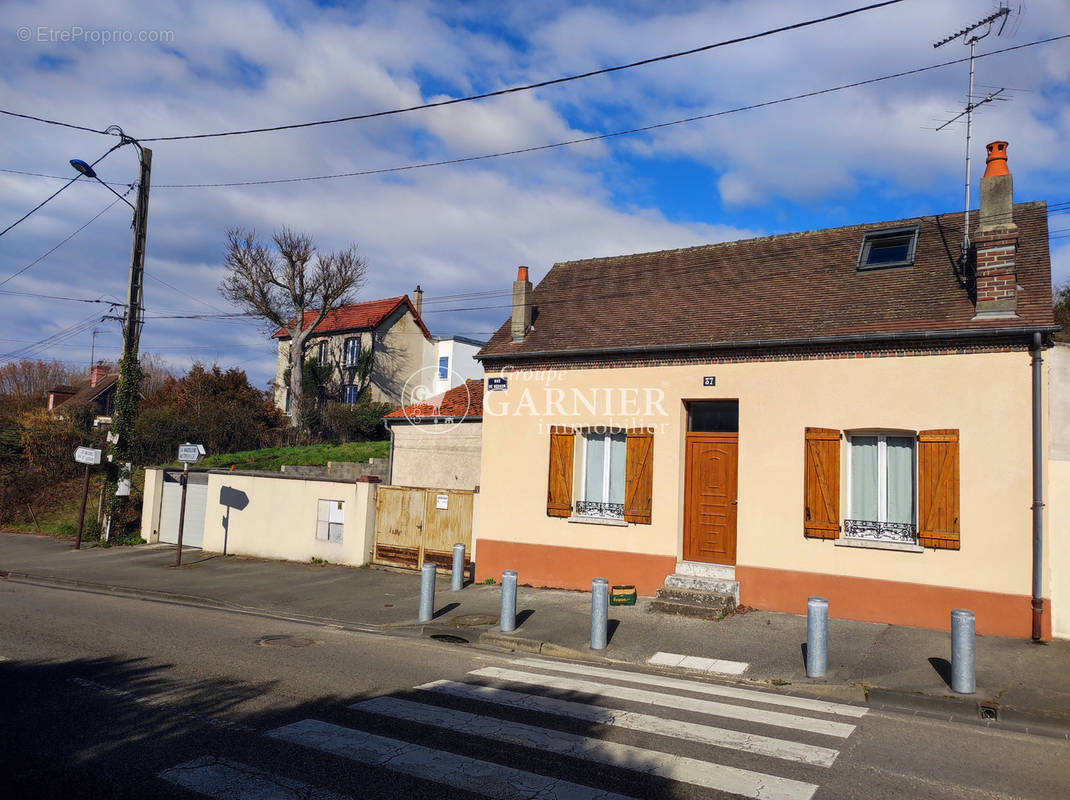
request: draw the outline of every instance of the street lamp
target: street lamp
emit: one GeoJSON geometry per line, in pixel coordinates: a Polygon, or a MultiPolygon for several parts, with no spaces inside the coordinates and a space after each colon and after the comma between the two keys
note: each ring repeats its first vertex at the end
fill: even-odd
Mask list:
{"type": "Polygon", "coordinates": [[[139,396],[140,372],[138,364],[138,346],[143,307],[143,287],[144,261],[152,151],[124,133],[118,126],[110,126],[106,132],[120,136],[120,146],[133,143],[139,154],[140,173],[136,206],[99,178],[91,165],[80,159],[71,159],[71,166],[84,176],[95,179],[134,209],[132,253],[127,301],[123,329],[123,350],[119,365],[119,373],[112,424],[112,460],[118,465],[118,485],[116,495],[129,493],[133,447],[133,434],[139,396]]]}

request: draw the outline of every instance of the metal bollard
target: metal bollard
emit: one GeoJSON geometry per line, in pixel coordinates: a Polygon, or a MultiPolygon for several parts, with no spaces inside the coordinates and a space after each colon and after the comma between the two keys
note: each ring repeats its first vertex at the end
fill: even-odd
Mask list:
{"type": "Polygon", "coordinates": [[[501,632],[510,632],[515,630],[516,624],[517,570],[505,570],[502,574],[501,604],[499,624],[501,632]]]}
{"type": "Polygon", "coordinates": [[[975,616],[973,612],[965,609],[956,609],[951,612],[951,687],[954,692],[964,694],[973,694],[976,688],[974,651],[975,639],[975,616]]]}
{"type": "Polygon", "coordinates": [[[592,649],[597,650],[605,649],[607,645],[608,610],[609,598],[609,584],[606,578],[598,577],[593,579],[592,584],[591,629],[590,645],[592,649]]]}
{"type": "Polygon", "coordinates": [[[422,565],[421,572],[421,582],[419,608],[419,622],[428,622],[432,620],[434,609],[435,579],[435,564],[428,562],[422,565]]]}
{"type": "Polygon", "coordinates": [[[464,572],[464,561],[465,545],[462,543],[458,543],[453,546],[453,555],[451,581],[451,591],[459,591],[463,588],[464,572]]]}
{"type": "Polygon", "coordinates": [[[827,665],[828,601],[826,598],[816,596],[808,598],[807,611],[807,639],[806,672],[807,677],[812,678],[825,677],[827,665]]]}

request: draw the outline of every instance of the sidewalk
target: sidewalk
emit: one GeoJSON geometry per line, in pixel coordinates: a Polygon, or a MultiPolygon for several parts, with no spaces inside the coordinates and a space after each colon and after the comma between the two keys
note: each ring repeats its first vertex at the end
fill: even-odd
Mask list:
{"type": "MultiPolygon", "coordinates": [[[[268,561],[187,550],[181,568],[174,568],[175,549],[167,545],[74,550],[70,541],[23,534],[0,533],[0,568],[12,581],[30,581],[239,610],[251,613],[402,634],[455,637],[471,643],[546,655],[644,665],[659,652],[665,669],[694,676],[703,673],[674,664],[680,655],[740,663],[741,674],[706,673],[717,677],[764,683],[788,691],[866,703],[874,707],[976,723],[1003,727],[1070,738],[1070,692],[1065,679],[1070,661],[1070,641],[1039,645],[1017,639],[978,637],[976,641],[976,694],[956,697],[949,689],[950,636],[946,632],[830,619],[827,677],[806,679],[803,648],[806,637],[805,616],[754,611],[714,622],[648,613],[645,597],[634,607],[610,607],[610,646],[600,652],[589,649],[590,594],[520,587],[517,600],[518,624],[515,632],[502,634],[496,625],[501,593],[498,586],[472,585],[451,593],[448,576],[438,577],[434,621],[425,625],[418,623],[419,574],[376,569],[268,561]]],[[[724,672],[733,664],[713,665],[724,672]]]]}

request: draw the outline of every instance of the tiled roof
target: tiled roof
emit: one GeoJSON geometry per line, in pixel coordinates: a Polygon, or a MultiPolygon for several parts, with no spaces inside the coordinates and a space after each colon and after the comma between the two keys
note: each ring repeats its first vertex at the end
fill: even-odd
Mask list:
{"type": "Polygon", "coordinates": [[[90,386],[90,379],[85,379],[74,394],[56,405],[55,408],[68,404],[75,405],[91,402],[117,383],[120,375],[117,371],[106,375],[99,379],[95,386],[90,386]]]}
{"type": "Polygon", "coordinates": [[[590,350],[746,342],[901,332],[936,332],[957,329],[990,329],[1053,325],[1046,204],[1037,202],[1014,205],[1014,222],[1018,225],[1019,249],[1016,255],[1019,319],[974,320],[975,307],[955,276],[954,264],[962,238],[962,214],[949,214],[775,236],[675,250],[557,263],[533,291],[534,325],[522,342],[512,344],[508,319],[479,354],[491,357],[590,350]],[[921,226],[913,266],[861,271],[856,269],[864,232],[913,224],[921,226]]]}
{"type": "MultiPolygon", "coordinates": [[[[430,334],[407,295],[347,305],[329,312],[314,330],[316,334],[336,333],[354,330],[376,328],[401,305],[406,305],[412,313],[421,330],[430,338],[430,334]]],[[[318,312],[313,310],[304,312],[303,329],[308,327],[315,318],[318,312]]],[[[280,329],[274,333],[272,338],[290,338],[285,329],[280,329]]]]}
{"type": "Polygon", "coordinates": [[[407,419],[447,417],[456,418],[481,418],[484,386],[482,380],[469,379],[465,383],[452,388],[422,403],[410,405],[386,415],[386,419],[407,419]]]}

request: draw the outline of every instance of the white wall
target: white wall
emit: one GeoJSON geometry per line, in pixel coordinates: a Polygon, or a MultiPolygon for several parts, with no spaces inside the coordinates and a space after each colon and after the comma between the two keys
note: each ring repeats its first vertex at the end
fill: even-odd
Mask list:
{"type": "Polygon", "coordinates": [[[1070,638],[1070,344],[1060,343],[1044,354],[1048,367],[1049,382],[1047,396],[1050,426],[1048,477],[1046,493],[1048,536],[1051,551],[1045,555],[1048,561],[1051,591],[1053,635],[1060,638],[1070,638]]]}
{"type": "Polygon", "coordinates": [[[482,347],[457,338],[449,337],[437,340],[432,364],[434,371],[433,393],[437,395],[470,379],[483,380],[483,366],[473,357],[482,347]],[[446,379],[438,378],[439,359],[444,356],[449,358],[448,371],[446,379]]]}

